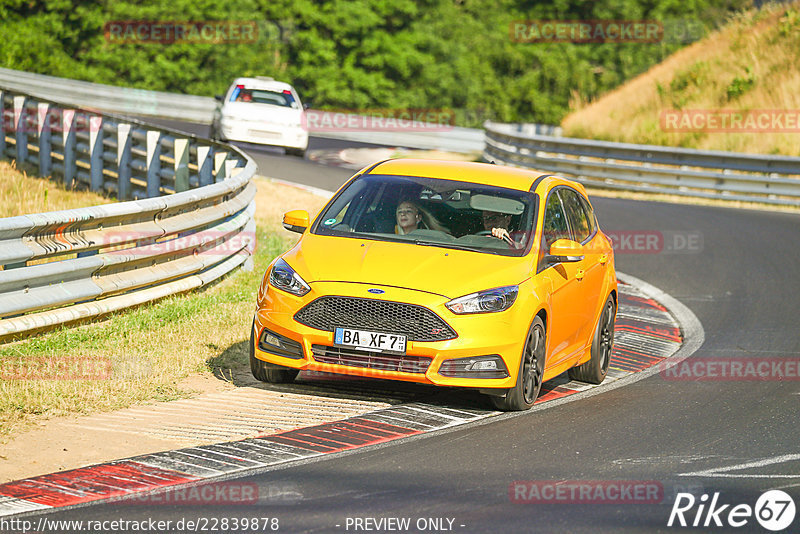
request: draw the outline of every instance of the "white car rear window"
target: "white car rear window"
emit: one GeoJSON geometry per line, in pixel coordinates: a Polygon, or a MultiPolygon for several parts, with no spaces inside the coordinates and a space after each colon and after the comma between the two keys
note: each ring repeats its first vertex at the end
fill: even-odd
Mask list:
{"type": "Polygon", "coordinates": [[[248,102],[262,104],[267,104],[292,108],[300,108],[290,90],[276,91],[261,89],[248,88],[240,85],[235,87],[231,94],[229,102],[248,102]]]}

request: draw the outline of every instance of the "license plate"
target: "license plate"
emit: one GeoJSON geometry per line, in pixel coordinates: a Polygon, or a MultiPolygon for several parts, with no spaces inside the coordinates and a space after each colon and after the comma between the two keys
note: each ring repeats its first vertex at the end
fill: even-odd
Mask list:
{"type": "Polygon", "coordinates": [[[251,136],[269,139],[281,139],[281,133],[261,130],[248,130],[248,132],[251,136]]]}
{"type": "Polygon", "coordinates": [[[406,354],[406,335],[400,335],[374,332],[342,328],[335,328],[334,345],[350,346],[373,352],[389,352],[406,354]]]}

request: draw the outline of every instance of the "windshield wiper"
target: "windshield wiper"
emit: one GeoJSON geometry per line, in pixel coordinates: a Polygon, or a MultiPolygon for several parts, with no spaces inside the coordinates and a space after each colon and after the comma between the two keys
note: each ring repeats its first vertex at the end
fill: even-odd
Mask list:
{"type": "Polygon", "coordinates": [[[426,246],[435,246],[460,250],[472,251],[477,252],[485,252],[485,250],[481,248],[471,247],[463,245],[453,243],[445,242],[436,242],[430,241],[416,240],[413,242],[417,245],[426,246]]]}

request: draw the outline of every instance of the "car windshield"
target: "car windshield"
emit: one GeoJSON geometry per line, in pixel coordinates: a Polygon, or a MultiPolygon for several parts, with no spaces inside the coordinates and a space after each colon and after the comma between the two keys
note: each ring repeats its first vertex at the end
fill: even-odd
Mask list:
{"type": "Polygon", "coordinates": [[[230,102],[245,102],[274,105],[283,107],[298,108],[298,105],[290,90],[278,91],[273,91],[262,89],[254,89],[237,86],[232,92],[230,98],[230,102]]]}
{"type": "Polygon", "coordinates": [[[362,238],[465,250],[511,256],[522,256],[529,250],[534,230],[536,203],[534,195],[522,191],[459,181],[406,176],[366,175],[355,179],[329,204],[318,218],[311,232],[321,235],[362,238]],[[494,237],[493,232],[503,237],[494,237]]]}

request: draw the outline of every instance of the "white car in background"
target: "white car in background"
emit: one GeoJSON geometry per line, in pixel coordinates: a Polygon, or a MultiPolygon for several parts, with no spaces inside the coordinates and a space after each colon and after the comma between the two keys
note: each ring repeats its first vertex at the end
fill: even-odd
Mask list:
{"type": "Polygon", "coordinates": [[[286,153],[304,157],[308,144],[308,133],[305,122],[305,109],[296,91],[291,85],[266,77],[237,78],[224,96],[217,94],[216,99],[220,102],[217,106],[211,127],[211,137],[215,139],[261,144],[286,148],[286,153]]]}

